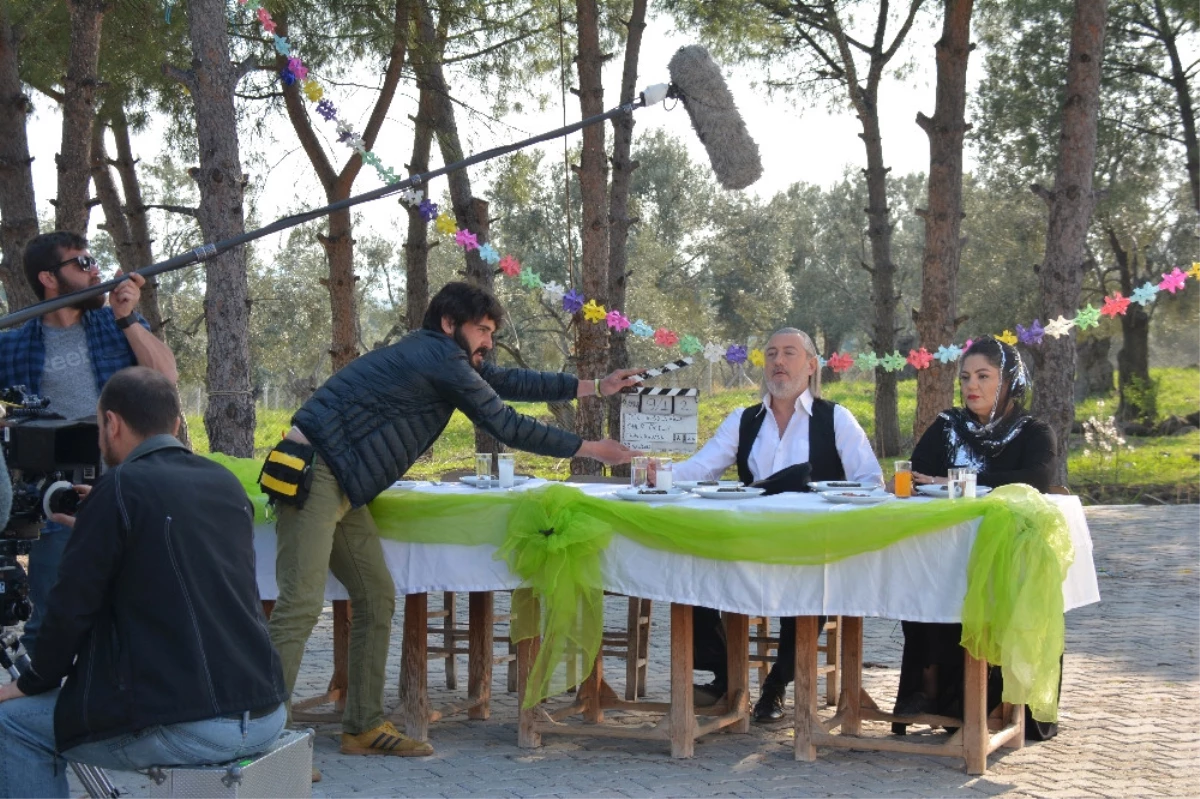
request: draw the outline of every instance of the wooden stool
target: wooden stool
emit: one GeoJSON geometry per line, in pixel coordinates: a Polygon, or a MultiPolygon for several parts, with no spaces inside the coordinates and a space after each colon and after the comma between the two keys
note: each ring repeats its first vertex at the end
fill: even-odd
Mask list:
{"type": "MultiPolygon", "coordinates": [[[[839,631],[840,617],[835,616],[827,620],[823,630],[825,634],[825,644],[818,644],[818,652],[825,654],[824,663],[817,666],[817,675],[825,677],[825,700],[827,705],[836,705],[839,699],[840,687],[840,654],[839,631]]],[[[776,662],[779,643],[779,636],[770,634],[770,617],[756,616],[749,619],[751,633],[749,640],[751,646],[749,664],[752,669],[757,669],[760,687],[766,680],[771,665],[776,662]]]]}

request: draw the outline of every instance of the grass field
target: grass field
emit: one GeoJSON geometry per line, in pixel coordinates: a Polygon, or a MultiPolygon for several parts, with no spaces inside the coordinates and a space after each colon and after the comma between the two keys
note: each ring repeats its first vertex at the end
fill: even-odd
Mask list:
{"type": "MultiPolygon", "coordinates": [[[[1069,464],[1070,488],[1092,502],[1132,502],[1153,499],[1171,502],[1195,502],[1200,500],[1200,430],[1167,437],[1127,438],[1125,445],[1114,445],[1112,453],[1086,444],[1081,436],[1073,436],[1069,464]]],[[[407,474],[414,479],[436,478],[451,470],[473,470],[474,435],[471,425],[462,414],[456,413],[440,440],[407,474]]],[[[1200,372],[1193,368],[1151,369],[1151,375],[1158,385],[1159,416],[1186,416],[1200,408],[1200,372]]],[[[871,437],[873,433],[873,384],[867,380],[827,384],[823,395],[848,407],[871,437]]],[[[732,409],[758,401],[751,390],[722,392],[700,397],[699,440],[706,441],[732,409]]],[[[261,457],[289,426],[290,411],[259,410],[255,439],[256,453],[261,457]]],[[[516,452],[517,471],[555,479],[567,477],[570,461],[516,452]]],[[[1093,417],[1103,420],[1116,411],[1117,399],[1115,391],[1110,396],[1091,398],[1076,406],[1076,419],[1081,422],[1093,417]]],[[[910,379],[899,384],[899,411],[901,431],[910,431],[915,411],[916,382],[910,379]]],[[[200,416],[188,417],[192,441],[197,451],[207,451],[208,443],[200,416]]],[[[543,404],[516,403],[514,408],[547,422],[553,421],[543,404]]],[[[903,446],[906,452],[911,448],[911,439],[903,446]]],[[[885,472],[890,473],[890,463],[884,463],[885,472]]]]}

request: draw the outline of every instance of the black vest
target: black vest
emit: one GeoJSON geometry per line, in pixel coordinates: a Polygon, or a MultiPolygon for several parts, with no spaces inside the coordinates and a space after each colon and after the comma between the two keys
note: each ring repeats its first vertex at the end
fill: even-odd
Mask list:
{"type": "MultiPolygon", "coordinates": [[[[812,414],[809,433],[809,462],[811,466],[811,481],[846,480],[843,464],[837,451],[833,416],[836,403],[814,397],[812,401],[812,414]]],[[[741,418],[736,462],[739,480],[748,485],[754,480],[749,465],[749,453],[764,421],[767,412],[764,406],[760,403],[746,409],[741,418]]]]}

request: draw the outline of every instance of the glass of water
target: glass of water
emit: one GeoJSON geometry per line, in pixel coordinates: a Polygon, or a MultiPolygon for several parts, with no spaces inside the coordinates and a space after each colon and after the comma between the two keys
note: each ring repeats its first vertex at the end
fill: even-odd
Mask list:
{"type": "Polygon", "coordinates": [[[475,473],[477,486],[486,487],[490,485],[492,477],[492,457],[491,453],[486,452],[476,453],[475,460],[475,473]]]}
{"type": "Polygon", "coordinates": [[[649,458],[645,456],[636,456],[631,459],[631,466],[630,470],[631,478],[631,487],[635,489],[640,489],[647,488],[649,484],[649,458]]]}

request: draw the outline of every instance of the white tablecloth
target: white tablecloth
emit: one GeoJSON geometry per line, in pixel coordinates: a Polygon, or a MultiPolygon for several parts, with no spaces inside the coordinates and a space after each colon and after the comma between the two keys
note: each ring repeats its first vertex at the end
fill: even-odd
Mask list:
{"type": "MultiPolygon", "coordinates": [[[[925,535],[911,537],[885,548],[821,566],[784,566],[747,562],[725,562],[649,549],[616,534],[602,558],[606,590],[661,601],[672,601],[755,615],[851,615],[935,622],[958,622],[966,586],[967,563],[979,521],[975,520],[925,535]]],[[[385,539],[382,547],[399,595],[424,592],[500,590],[518,587],[519,581],[494,554],[495,547],[400,543],[385,539]]],[[[1089,531],[1078,497],[1047,495],[1066,515],[1075,552],[1063,589],[1066,611],[1100,601],[1089,531]]],[[[787,494],[741,501],[690,500],[673,504],[721,510],[809,513],[850,511],[851,506],[831,505],[813,494],[787,494]]],[[[260,593],[265,600],[278,597],[275,575],[275,538],[273,525],[259,525],[255,542],[260,593]]],[[[326,588],[326,599],[347,599],[346,590],[330,574],[326,588]]],[[[612,494],[614,485],[575,485],[591,495],[612,494]]],[[[460,486],[424,486],[410,490],[469,492],[476,490],[460,486]]],[[[909,502],[935,501],[916,497],[909,502]]]]}

